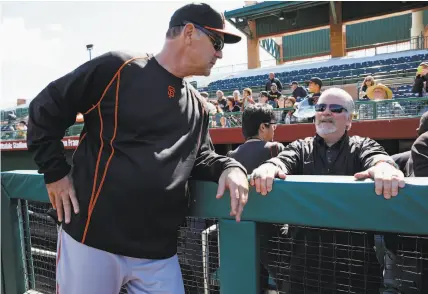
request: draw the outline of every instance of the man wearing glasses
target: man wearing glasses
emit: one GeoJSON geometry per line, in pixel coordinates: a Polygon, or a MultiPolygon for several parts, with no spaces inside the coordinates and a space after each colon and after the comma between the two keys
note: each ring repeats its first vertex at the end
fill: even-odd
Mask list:
{"type": "MultiPolygon", "coordinates": [[[[377,195],[383,195],[386,200],[397,195],[399,188],[404,188],[404,175],[396,166],[393,160],[378,143],[371,139],[347,135],[352,123],[352,114],[354,110],[354,103],[352,98],[346,91],[336,88],[331,88],[322,93],[315,107],[316,112],[315,117],[316,136],[292,142],[275,158],[270,159],[252,172],[250,183],[256,187],[256,191],[264,195],[272,190],[274,178],[285,179],[287,174],[300,175],[344,175],[353,176],[357,179],[371,178],[375,180],[375,191],[377,195]]],[[[358,293],[364,292],[365,286],[361,277],[357,274],[351,278],[346,274],[348,267],[338,260],[342,258],[349,258],[347,250],[324,249],[321,256],[317,245],[320,240],[334,240],[330,238],[347,238],[346,233],[337,233],[330,231],[321,232],[314,229],[296,229],[290,228],[297,244],[301,244],[294,247],[290,262],[290,282],[288,286],[280,280],[276,280],[279,290],[287,290],[291,293],[303,291],[307,293],[332,293],[339,290],[340,284],[350,285],[349,291],[358,293]]],[[[278,276],[279,272],[272,275],[278,276]]]]}
{"type": "Polygon", "coordinates": [[[224,17],[206,4],[189,4],[176,11],[171,19],[163,50],[154,57],[135,57],[119,52],[110,52],[89,61],[70,73],[49,84],[31,103],[29,109],[28,145],[44,178],[51,202],[57,213],[61,227],[58,238],[57,273],[57,294],[117,294],[124,284],[129,294],[156,293],[184,294],[184,289],[177,253],[177,231],[186,216],[188,203],[187,182],[189,178],[219,182],[217,197],[221,197],[227,187],[231,192],[231,213],[238,222],[248,196],[248,182],[245,168],[234,159],[214,153],[208,130],[209,118],[205,101],[193,87],[183,79],[188,76],[199,75],[208,76],[217,59],[221,59],[224,43],[237,43],[242,38],[224,31],[224,17]],[[66,162],[61,141],[66,129],[73,124],[78,112],[84,114],[85,126],[81,135],[80,144],[73,157],[73,168],[66,162]]]}

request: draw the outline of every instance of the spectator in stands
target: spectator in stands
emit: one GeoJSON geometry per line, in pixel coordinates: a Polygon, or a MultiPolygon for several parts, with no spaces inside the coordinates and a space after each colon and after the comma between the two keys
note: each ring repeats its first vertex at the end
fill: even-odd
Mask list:
{"type": "MultiPolygon", "coordinates": [[[[408,151],[396,154],[392,156],[393,159],[399,167],[406,177],[410,177],[415,175],[414,174],[413,163],[411,157],[411,150],[408,151]]],[[[418,137],[422,135],[423,133],[428,132],[428,111],[421,116],[419,127],[416,129],[418,137]]]]}
{"type": "Polygon", "coordinates": [[[208,113],[213,114],[215,114],[217,110],[216,110],[215,106],[211,103],[209,101],[209,93],[207,92],[200,92],[200,94],[205,100],[207,102],[206,105],[208,112],[208,113]]]}
{"type": "Polygon", "coordinates": [[[234,97],[232,96],[228,96],[227,99],[227,105],[225,109],[224,108],[224,112],[240,112],[241,110],[241,109],[236,103],[236,101],[234,97]]]}
{"type": "Polygon", "coordinates": [[[27,135],[27,122],[22,120],[17,124],[17,128],[16,137],[18,139],[26,139],[27,135]]]}
{"type": "MultiPolygon", "coordinates": [[[[286,179],[286,175],[344,175],[353,176],[357,179],[374,178],[374,189],[377,195],[384,195],[385,200],[397,196],[399,189],[405,186],[403,173],[396,166],[393,160],[377,142],[368,138],[362,138],[358,136],[349,136],[348,132],[351,127],[354,102],[352,98],[346,91],[336,88],[331,88],[323,92],[316,106],[316,136],[295,141],[286,146],[285,150],[276,157],[268,160],[252,172],[250,183],[255,187],[257,192],[266,195],[272,190],[274,178],[286,179]]],[[[283,262],[290,265],[290,289],[285,289],[288,282],[278,279],[278,275],[287,274],[280,271],[289,271],[284,267],[271,267],[277,271],[272,273],[279,290],[289,293],[335,293],[338,285],[349,282],[349,293],[361,293],[366,286],[357,273],[353,276],[347,276],[342,282],[340,272],[348,272],[348,267],[339,260],[349,258],[347,250],[323,250],[323,255],[319,254],[321,247],[320,240],[332,240],[332,238],[347,238],[347,235],[342,235],[338,232],[290,228],[294,237],[295,244],[292,248],[291,259],[283,262]],[[317,258],[308,258],[308,256],[317,256],[317,258]],[[330,273],[322,275],[321,271],[330,273]]],[[[278,260],[278,256],[271,256],[269,261],[262,261],[265,265],[278,260]]],[[[357,258],[366,259],[365,252],[357,258]]]]}
{"type": "Polygon", "coordinates": [[[428,62],[422,62],[419,66],[416,75],[412,90],[412,93],[417,93],[419,97],[423,97],[424,95],[423,93],[425,88],[425,95],[427,95],[428,93],[428,62]]]}
{"type": "Polygon", "coordinates": [[[307,96],[307,92],[303,87],[299,86],[298,82],[297,81],[293,81],[290,85],[291,89],[293,90],[292,95],[296,100],[298,102],[299,102],[304,98],[307,96]]]}
{"type": "Polygon", "coordinates": [[[213,128],[220,127],[225,127],[227,126],[227,122],[225,116],[224,118],[223,109],[216,100],[215,102],[214,100],[213,105],[215,106],[216,110],[212,116],[211,117],[211,127],[215,127],[213,128]]]}
{"type": "MultiPolygon", "coordinates": [[[[374,112],[373,106],[377,108],[377,118],[394,117],[403,116],[404,112],[402,106],[398,102],[395,101],[391,102],[379,102],[375,104],[361,104],[359,110],[359,118],[368,119],[373,118],[374,112]]],[[[374,101],[391,100],[393,95],[391,90],[386,86],[379,83],[378,85],[372,86],[367,89],[367,95],[369,99],[374,101]]]]}
{"type": "Polygon", "coordinates": [[[359,93],[359,100],[367,100],[369,99],[366,94],[368,88],[375,85],[375,81],[373,77],[371,76],[366,76],[361,86],[359,93]]]}
{"type": "Polygon", "coordinates": [[[217,100],[219,104],[219,105],[222,109],[226,107],[227,103],[227,100],[225,96],[224,95],[223,91],[219,90],[216,93],[217,100]]]}
{"type": "Polygon", "coordinates": [[[282,96],[281,92],[279,92],[276,84],[272,84],[271,86],[271,90],[268,94],[268,102],[273,108],[277,108],[278,106],[278,99],[282,96]]]}
{"type": "Polygon", "coordinates": [[[8,140],[15,139],[16,135],[15,131],[16,125],[15,127],[16,119],[16,115],[11,111],[6,113],[7,121],[7,123],[6,124],[1,126],[1,139],[4,140],[8,140]]]}
{"type": "Polygon", "coordinates": [[[205,115],[205,101],[185,78],[189,76],[210,75],[214,63],[221,58],[224,43],[237,43],[241,38],[224,31],[224,18],[206,3],[192,4],[179,8],[171,17],[161,52],[153,56],[138,58],[123,52],[109,52],[90,60],[64,76],[50,83],[30,103],[27,139],[28,147],[45,179],[47,192],[62,225],[58,235],[57,278],[57,293],[88,293],[95,294],[118,293],[125,282],[129,293],[137,294],[150,293],[185,294],[177,250],[178,237],[177,230],[184,221],[188,211],[188,181],[190,177],[219,183],[217,199],[222,196],[226,188],[231,191],[232,213],[238,222],[248,195],[248,182],[245,168],[235,160],[215,153],[209,134],[209,116],[205,115]],[[85,113],[85,125],[79,146],[73,155],[73,167],[66,160],[62,140],[66,128],[74,124],[77,112],[85,113]]]}
{"type": "Polygon", "coordinates": [[[241,108],[242,106],[242,99],[241,99],[239,90],[236,90],[233,92],[234,104],[241,108]]]}
{"type": "Polygon", "coordinates": [[[323,84],[321,79],[317,77],[314,77],[310,79],[309,84],[309,92],[312,93],[312,94],[309,99],[311,105],[315,105],[321,95],[321,89],[323,84]]]}
{"type": "Polygon", "coordinates": [[[278,90],[281,92],[283,88],[281,83],[279,79],[275,78],[275,74],[272,72],[270,73],[269,74],[269,78],[265,86],[265,91],[269,91],[271,90],[271,86],[274,84],[276,85],[278,90]]]}
{"type": "Polygon", "coordinates": [[[269,96],[267,91],[261,91],[259,94],[259,96],[258,103],[263,104],[268,103],[269,98],[268,98],[269,96]]]}
{"type": "Polygon", "coordinates": [[[242,101],[242,106],[244,110],[248,105],[255,104],[255,102],[252,96],[252,92],[251,88],[246,88],[243,90],[242,101]]]}
{"type": "Polygon", "coordinates": [[[291,108],[291,110],[285,110],[283,113],[283,117],[282,122],[283,120],[285,124],[290,124],[297,123],[297,118],[292,114],[295,112],[294,105],[296,103],[296,99],[294,97],[290,96],[291,97],[287,97],[284,102],[284,108],[291,108]]]}
{"type": "Polygon", "coordinates": [[[299,103],[295,103],[294,106],[297,110],[295,114],[299,114],[297,121],[300,123],[312,123],[315,121],[315,117],[313,109],[314,106],[317,102],[321,94],[321,89],[323,84],[321,79],[316,77],[312,77],[308,83],[309,92],[313,94],[307,97],[307,102],[305,99],[299,103]],[[304,114],[307,110],[308,112],[303,117],[299,115],[303,112],[304,114]],[[308,118],[307,114],[314,115],[309,117],[308,118]]]}

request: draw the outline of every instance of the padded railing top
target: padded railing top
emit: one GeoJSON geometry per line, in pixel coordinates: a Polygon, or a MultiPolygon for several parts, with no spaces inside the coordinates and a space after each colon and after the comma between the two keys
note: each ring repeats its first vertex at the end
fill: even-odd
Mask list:
{"type": "MultiPolygon", "coordinates": [[[[251,187],[249,201],[245,207],[242,220],[262,222],[291,224],[316,227],[324,227],[348,230],[364,230],[386,232],[396,232],[423,235],[428,235],[428,178],[406,178],[406,187],[400,190],[399,195],[389,200],[385,200],[382,196],[377,196],[374,191],[374,184],[372,180],[356,181],[353,177],[343,176],[288,176],[286,180],[276,180],[272,192],[265,196],[260,195],[251,187]]],[[[230,219],[230,199],[228,193],[220,200],[215,198],[217,187],[217,183],[192,181],[190,185],[192,201],[190,214],[197,217],[230,219]]],[[[12,171],[2,173],[1,179],[4,197],[16,198],[34,201],[49,202],[42,176],[34,171],[12,171]]]]}

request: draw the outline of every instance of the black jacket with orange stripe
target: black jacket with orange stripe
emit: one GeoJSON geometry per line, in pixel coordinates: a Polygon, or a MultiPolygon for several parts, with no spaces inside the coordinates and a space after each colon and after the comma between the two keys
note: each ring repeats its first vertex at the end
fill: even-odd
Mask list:
{"type": "Polygon", "coordinates": [[[200,180],[217,181],[224,170],[231,167],[245,168],[233,159],[218,155],[214,152],[208,130],[209,119],[202,100],[196,90],[182,79],[174,76],[159,65],[155,58],[137,58],[118,52],[110,52],[84,64],[72,72],[49,84],[30,104],[27,141],[29,150],[34,153],[34,159],[47,183],[55,182],[68,174],[70,169],[81,211],[72,217],[70,224],[63,224],[63,229],[76,240],[89,246],[117,254],[139,258],[158,259],[172,257],[177,251],[177,229],[184,219],[188,206],[187,182],[189,178],[200,180]],[[84,127],[80,137],[80,143],[73,156],[72,168],[66,161],[62,141],[66,128],[74,124],[78,112],[84,113],[84,127]]]}

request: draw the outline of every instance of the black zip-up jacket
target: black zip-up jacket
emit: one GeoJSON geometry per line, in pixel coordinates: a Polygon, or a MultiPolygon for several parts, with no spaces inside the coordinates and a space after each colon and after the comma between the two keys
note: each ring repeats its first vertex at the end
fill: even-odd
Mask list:
{"type": "Polygon", "coordinates": [[[380,161],[393,162],[392,158],[388,155],[382,146],[372,139],[355,136],[349,136],[346,132],[341,139],[336,143],[329,147],[319,135],[295,141],[286,146],[284,151],[279,154],[278,156],[267,161],[276,165],[283,170],[286,174],[299,175],[343,175],[352,176],[356,173],[366,170],[373,166],[380,161]]]}
{"type": "Polygon", "coordinates": [[[182,79],[174,76],[159,65],[155,58],[140,58],[130,61],[132,56],[117,52],[111,52],[96,58],[50,84],[31,102],[29,110],[28,145],[47,183],[55,182],[68,174],[71,168],[66,161],[61,140],[67,127],[74,124],[77,112],[84,113],[85,124],[80,138],[81,142],[73,157],[72,177],[81,212],[72,216],[70,224],[62,224],[65,231],[78,241],[95,248],[126,256],[151,259],[169,258],[175,254],[177,249],[177,229],[184,220],[188,206],[187,182],[190,177],[198,180],[217,181],[224,170],[231,167],[240,167],[245,173],[245,169],[235,160],[215,154],[208,130],[209,117],[204,107],[205,103],[196,90],[182,79]]]}

